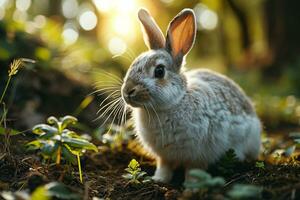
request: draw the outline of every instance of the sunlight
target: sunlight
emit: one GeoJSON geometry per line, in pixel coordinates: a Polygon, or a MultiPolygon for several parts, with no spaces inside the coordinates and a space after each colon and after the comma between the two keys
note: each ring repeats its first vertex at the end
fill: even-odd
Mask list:
{"type": "Polygon", "coordinates": [[[127,47],[126,43],[121,39],[117,37],[115,37],[111,39],[110,38],[108,46],[110,51],[113,55],[118,55],[122,54],[126,51],[127,47]]]}
{"type": "Polygon", "coordinates": [[[93,0],[93,2],[98,10],[101,12],[107,12],[111,9],[113,5],[112,2],[114,1],[110,0],[93,0]]]}
{"type": "Polygon", "coordinates": [[[101,27],[98,27],[98,30],[101,36],[105,41],[104,42],[108,44],[108,48],[111,53],[115,55],[125,51],[128,43],[132,43],[136,39],[137,29],[138,28],[137,13],[138,10],[141,5],[141,1],[133,0],[92,0],[101,16],[103,13],[104,18],[101,22],[101,27]],[[120,48],[115,48],[116,44],[120,45],[120,48]]]}
{"type": "Polygon", "coordinates": [[[134,25],[132,20],[129,16],[125,15],[118,15],[120,16],[116,16],[113,20],[113,24],[112,25],[114,30],[117,34],[125,36],[131,33],[129,32],[133,30],[134,30],[134,25]]]}

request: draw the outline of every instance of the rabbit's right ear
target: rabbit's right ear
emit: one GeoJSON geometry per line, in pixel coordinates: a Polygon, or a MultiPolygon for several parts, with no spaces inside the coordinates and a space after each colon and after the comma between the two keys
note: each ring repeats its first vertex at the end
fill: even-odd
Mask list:
{"type": "Polygon", "coordinates": [[[143,34],[144,40],[146,44],[149,49],[157,49],[164,48],[165,44],[165,38],[162,32],[156,23],[147,10],[143,9],[140,9],[138,13],[138,16],[143,28],[143,34]]]}

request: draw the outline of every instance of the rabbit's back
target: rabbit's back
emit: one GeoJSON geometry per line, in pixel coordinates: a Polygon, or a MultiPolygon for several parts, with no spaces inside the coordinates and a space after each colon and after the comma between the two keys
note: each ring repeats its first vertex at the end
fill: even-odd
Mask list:
{"type": "Polygon", "coordinates": [[[207,98],[207,104],[213,109],[216,114],[218,111],[222,111],[226,112],[231,115],[251,115],[256,116],[256,114],[252,104],[250,100],[246,95],[242,89],[233,81],[225,76],[209,70],[205,69],[195,70],[187,72],[185,74],[187,78],[188,88],[191,92],[196,92],[205,93],[207,98]]]}

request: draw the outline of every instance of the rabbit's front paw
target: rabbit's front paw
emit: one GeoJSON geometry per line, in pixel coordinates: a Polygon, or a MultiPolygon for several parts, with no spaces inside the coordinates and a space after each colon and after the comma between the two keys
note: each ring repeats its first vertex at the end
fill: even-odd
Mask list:
{"type": "Polygon", "coordinates": [[[152,180],[154,180],[156,182],[167,183],[171,181],[173,173],[172,170],[169,169],[165,167],[160,167],[162,168],[157,168],[155,172],[154,176],[152,176],[152,180]]]}

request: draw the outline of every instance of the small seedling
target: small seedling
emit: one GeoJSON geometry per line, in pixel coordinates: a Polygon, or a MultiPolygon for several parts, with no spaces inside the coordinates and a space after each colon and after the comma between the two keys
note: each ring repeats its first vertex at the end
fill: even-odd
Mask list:
{"type": "Polygon", "coordinates": [[[190,177],[189,179],[185,181],[184,185],[186,189],[199,190],[209,190],[214,188],[218,188],[222,187],[225,183],[225,180],[221,177],[213,177],[208,173],[200,169],[193,169],[189,171],[189,175],[190,177]]]}
{"type": "Polygon", "coordinates": [[[147,173],[141,170],[140,165],[135,159],[132,159],[128,165],[128,166],[125,170],[127,173],[121,176],[126,179],[127,179],[129,184],[139,185],[140,184],[150,182],[150,180],[151,180],[149,176],[147,176],[147,173]]]}
{"type": "Polygon", "coordinates": [[[262,188],[254,185],[238,184],[237,184],[232,187],[232,188],[227,194],[231,199],[238,200],[256,199],[260,199],[261,197],[262,188]]]}
{"type": "Polygon", "coordinates": [[[257,161],[255,165],[257,168],[261,169],[265,169],[265,166],[263,161],[257,161]]]}
{"type": "Polygon", "coordinates": [[[28,148],[32,150],[40,150],[42,155],[46,160],[50,160],[55,161],[58,166],[61,162],[62,157],[68,162],[74,164],[77,162],[80,176],[80,180],[82,183],[82,173],[81,169],[80,156],[88,150],[98,151],[96,146],[80,136],[75,132],[66,128],[71,124],[75,124],[78,120],[74,117],[70,116],[66,116],[62,118],[58,119],[52,116],[47,119],[48,124],[40,124],[33,127],[33,133],[37,134],[38,136],[37,140],[35,140],[27,144],[28,148]]]}

